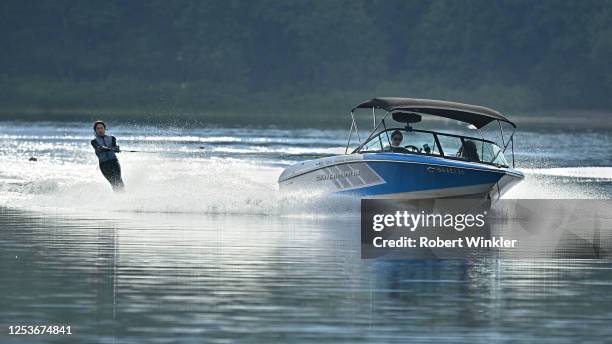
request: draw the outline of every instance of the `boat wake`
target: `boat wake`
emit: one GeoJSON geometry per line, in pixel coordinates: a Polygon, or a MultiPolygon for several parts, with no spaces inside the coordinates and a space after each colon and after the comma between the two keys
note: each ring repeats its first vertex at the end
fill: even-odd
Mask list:
{"type": "Polygon", "coordinates": [[[560,177],[564,177],[588,179],[596,181],[601,181],[612,180],[612,167],[572,167],[568,168],[554,168],[532,169],[521,169],[524,173],[531,174],[543,175],[560,177]]]}
{"type": "Polygon", "coordinates": [[[525,175],[525,179],[506,194],[503,198],[514,199],[604,199],[608,198],[610,185],[612,181],[612,167],[573,167],[569,168],[550,168],[528,169],[520,169],[525,175]]]}
{"type": "MultiPolygon", "coordinates": [[[[4,178],[0,200],[2,206],[34,210],[55,211],[170,213],[229,214],[323,218],[340,213],[348,213],[357,216],[359,212],[359,201],[353,198],[324,196],[306,192],[286,194],[279,192],[276,181],[283,168],[233,159],[215,159],[168,160],[153,156],[125,159],[123,163],[127,192],[120,194],[113,194],[108,184],[101,176],[95,165],[59,166],[48,169],[53,172],[41,177],[32,173],[31,181],[24,177],[4,178]]],[[[588,167],[580,168],[524,169],[526,179],[505,195],[504,198],[527,199],[531,198],[572,199],[606,198],[594,189],[586,188],[583,183],[567,183],[562,179],[569,178],[590,181],[612,180],[612,167],[588,167]]]]}
{"type": "Polygon", "coordinates": [[[169,213],[228,214],[304,217],[322,217],[343,212],[358,214],[359,206],[358,200],[342,197],[331,198],[308,192],[285,194],[278,191],[277,180],[282,168],[233,159],[195,159],[169,160],[156,157],[140,157],[122,160],[123,173],[126,184],[126,193],[114,194],[95,166],[81,167],[78,175],[73,168],[71,174],[63,174],[61,168],[44,177],[36,176],[29,180],[14,176],[11,182],[5,178],[0,205],[8,207],[47,211],[71,211],[169,213]]]}

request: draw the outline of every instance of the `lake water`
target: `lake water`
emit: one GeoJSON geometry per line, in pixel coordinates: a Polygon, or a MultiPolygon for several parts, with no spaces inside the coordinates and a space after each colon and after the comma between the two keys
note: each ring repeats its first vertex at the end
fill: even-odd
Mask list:
{"type": "MultiPolygon", "coordinates": [[[[271,343],[276,342],[367,343],[492,343],[566,343],[606,341],[612,334],[612,259],[498,259],[487,257],[459,260],[385,261],[360,259],[359,201],[279,193],[276,181],[283,168],[305,157],[290,154],[322,154],[343,152],[347,133],[343,130],[151,127],[127,124],[109,129],[124,150],[142,151],[119,155],[128,192],[115,196],[99,172],[91,145],[90,123],[34,123],[0,122],[0,343],[137,343],[150,342],[271,343]],[[10,325],[71,325],[71,336],[9,336],[10,325]]],[[[517,133],[515,150],[518,168],[526,173],[526,179],[504,197],[511,198],[612,198],[612,132],[594,129],[568,132],[560,129],[543,131],[524,130],[517,133]]]]}

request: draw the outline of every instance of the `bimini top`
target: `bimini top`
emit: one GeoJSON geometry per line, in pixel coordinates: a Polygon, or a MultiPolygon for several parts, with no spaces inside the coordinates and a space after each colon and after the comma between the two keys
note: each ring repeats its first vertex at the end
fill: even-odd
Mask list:
{"type": "Polygon", "coordinates": [[[459,121],[471,124],[477,128],[481,128],[495,120],[503,121],[510,124],[516,128],[515,124],[496,111],[485,107],[465,104],[445,101],[422,99],[387,97],[382,97],[369,100],[358,105],[353,109],[362,108],[379,108],[388,111],[400,110],[409,111],[453,119],[459,121]]]}

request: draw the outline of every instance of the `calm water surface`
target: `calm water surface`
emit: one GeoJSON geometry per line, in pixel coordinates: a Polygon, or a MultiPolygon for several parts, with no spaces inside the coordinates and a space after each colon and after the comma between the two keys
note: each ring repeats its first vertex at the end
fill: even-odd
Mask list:
{"type": "MultiPolygon", "coordinates": [[[[120,155],[128,193],[114,196],[99,172],[89,143],[90,131],[87,123],[37,125],[0,122],[0,343],[134,343],[153,342],[270,343],[274,342],[375,343],[463,342],[468,343],[550,343],[603,342],[612,335],[612,259],[498,259],[486,257],[462,260],[386,261],[360,260],[359,207],[355,200],[320,198],[310,195],[282,195],[277,192],[276,179],[284,167],[302,158],[286,154],[317,154],[343,151],[345,131],[305,129],[299,130],[219,128],[193,129],[122,126],[111,129],[122,148],[148,152],[120,155]],[[71,325],[74,335],[61,337],[19,337],[7,335],[9,325],[51,325],[71,325]],[[26,161],[34,155],[39,162],[26,161]]],[[[608,131],[587,130],[575,133],[522,131],[518,134],[516,152],[518,166],[528,178],[507,196],[514,198],[612,198],[612,137],[608,131]]]]}

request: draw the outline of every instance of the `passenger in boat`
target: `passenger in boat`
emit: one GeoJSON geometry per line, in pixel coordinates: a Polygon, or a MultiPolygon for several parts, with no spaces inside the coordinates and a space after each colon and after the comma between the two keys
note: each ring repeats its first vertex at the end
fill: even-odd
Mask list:
{"type": "Polygon", "coordinates": [[[103,121],[96,121],[93,126],[95,137],[91,142],[99,161],[99,166],[103,176],[109,181],[114,192],[123,191],[124,185],[121,175],[121,168],[115,153],[121,152],[114,136],[110,136],[105,134],[106,126],[103,121]]]}
{"type": "Polygon", "coordinates": [[[468,161],[475,162],[480,162],[480,160],[478,154],[476,145],[473,141],[467,140],[466,140],[460,149],[459,152],[458,156],[468,161]]]}

